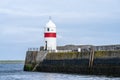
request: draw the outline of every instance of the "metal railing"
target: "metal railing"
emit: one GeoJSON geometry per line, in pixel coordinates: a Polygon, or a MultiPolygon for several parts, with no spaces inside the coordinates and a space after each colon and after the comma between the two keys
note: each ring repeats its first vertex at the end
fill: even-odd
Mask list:
{"type": "Polygon", "coordinates": [[[38,48],[28,48],[28,51],[40,51],[40,49],[38,48]]]}

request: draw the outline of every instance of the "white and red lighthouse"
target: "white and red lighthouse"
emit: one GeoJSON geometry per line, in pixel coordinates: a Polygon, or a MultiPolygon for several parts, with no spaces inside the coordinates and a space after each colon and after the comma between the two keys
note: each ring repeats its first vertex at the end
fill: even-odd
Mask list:
{"type": "Polygon", "coordinates": [[[50,51],[56,51],[56,25],[52,22],[51,18],[50,18],[48,23],[46,25],[44,29],[44,33],[45,43],[44,49],[50,51]]]}

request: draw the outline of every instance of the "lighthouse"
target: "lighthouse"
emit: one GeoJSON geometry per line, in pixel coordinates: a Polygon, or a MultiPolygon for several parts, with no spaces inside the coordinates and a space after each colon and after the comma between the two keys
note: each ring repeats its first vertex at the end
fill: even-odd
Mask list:
{"type": "Polygon", "coordinates": [[[44,50],[52,51],[56,51],[56,26],[51,19],[51,17],[49,17],[49,20],[47,24],[45,25],[44,30],[44,36],[45,42],[44,40],[45,45],[44,46],[44,50]]]}

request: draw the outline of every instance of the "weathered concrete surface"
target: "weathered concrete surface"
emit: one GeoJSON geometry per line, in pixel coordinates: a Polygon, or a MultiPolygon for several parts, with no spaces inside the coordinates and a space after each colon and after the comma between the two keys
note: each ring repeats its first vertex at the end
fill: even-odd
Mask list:
{"type": "Polygon", "coordinates": [[[57,53],[51,53],[47,54],[46,58],[44,59],[47,60],[59,60],[72,59],[76,59],[87,58],[88,60],[89,56],[89,53],[84,53],[84,56],[82,53],[74,52],[59,52],[57,53]]]}
{"type": "Polygon", "coordinates": [[[44,60],[45,59],[48,52],[46,51],[39,51],[37,54],[36,60],[36,64],[37,62],[38,64],[44,60]]]}
{"type": "Polygon", "coordinates": [[[116,51],[95,51],[94,59],[95,58],[120,58],[120,50],[116,51]]]}
{"type": "Polygon", "coordinates": [[[27,51],[26,54],[25,64],[35,64],[36,63],[36,59],[38,51],[27,51]]]}
{"type": "Polygon", "coordinates": [[[44,60],[48,52],[46,51],[28,51],[27,50],[26,55],[25,63],[24,70],[27,71],[25,70],[30,71],[34,70],[35,67],[38,67],[36,65],[43,61],[43,58],[44,60]]]}
{"type": "MultiPolygon", "coordinates": [[[[94,53],[94,57],[93,64],[90,68],[89,63],[90,59],[90,54],[89,52],[81,53],[75,52],[71,52],[65,53],[67,52],[59,53],[49,53],[46,55],[44,57],[41,62],[41,59],[42,57],[37,57],[38,52],[27,52],[26,59],[26,61],[24,69],[26,71],[32,71],[36,64],[39,62],[39,64],[36,68],[36,71],[53,72],[57,72],[72,73],[86,74],[105,75],[120,76],[120,51],[95,51],[94,53]],[[36,60],[40,60],[40,61],[36,62],[38,61],[36,60]]],[[[41,54],[43,54],[42,52],[41,54]]]]}
{"type": "Polygon", "coordinates": [[[36,59],[38,51],[27,51],[26,54],[25,64],[24,67],[24,71],[32,71],[32,70],[36,64],[36,59]]]}
{"type": "Polygon", "coordinates": [[[114,58],[112,59],[98,59],[93,61],[95,61],[93,67],[89,67],[88,64],[89,66],[89,60],[87,59],[78,59],[74,60],[76,59],[70,60],[45,60],[37,67],[37,71],[50,72],[56,72],[71,73],[75,73],[84,74],[88,74],[103,75],[116,76],[120,76],[120,59],[114,58]],[[114,63],[115,62],[117,63],[114,63]]]}

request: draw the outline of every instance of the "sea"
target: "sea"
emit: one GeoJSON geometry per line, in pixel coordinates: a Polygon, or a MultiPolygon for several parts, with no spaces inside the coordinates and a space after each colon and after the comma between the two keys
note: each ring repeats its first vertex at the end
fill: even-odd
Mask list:
{"type": "Polygon", "coordinates": [[[27,72],[23,71],[23,68],[24,64],[22,63],[6,63],[2,64],[4,63],[0,64],[0,80],[120,80],[120,77],[102,76],[88,75],[72,74],[54,73],[44,72],[27,72]]]}

